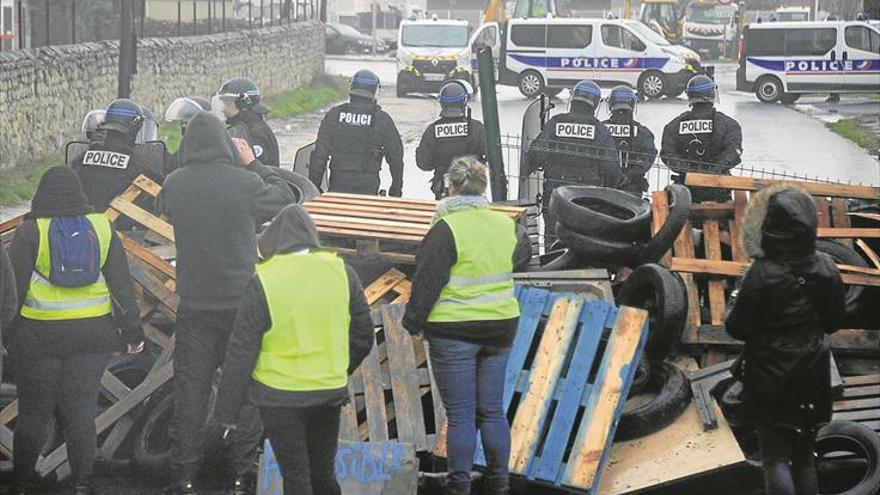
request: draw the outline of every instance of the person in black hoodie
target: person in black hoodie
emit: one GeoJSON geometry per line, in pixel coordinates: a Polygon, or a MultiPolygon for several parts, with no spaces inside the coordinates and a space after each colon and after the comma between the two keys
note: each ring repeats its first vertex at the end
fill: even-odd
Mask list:
{"type": "Polygon", "coordinates": [[[334,254],[321,250],[315,225],[304,209],[291,205],[282,210],[260,238],[259,246],[263,261],[245,290],[224,362],[215,415],[216,419],[228,427],[234,426],[244,404],[251,403],[258,407],[284,480],[284,494],[328,495],[341,493],[335,478],[335,454],[339,432],[340,407],[348,398],[347,379],[371,350],[373,339],[373,325],[362,285],[355,271],[334,254]]]}
{"type": "Polygon", "coordinates": [[[487,494],[506,495],[509,490],[508,460],[510,449],[510,434],[502,403],[505,369],[518,324],[519,308],[513,290],[512,272],[526,266],[532,252],[526,231],[511,219],[488,208],[488,200],[483,196],[488,182],[486,166],[473,157],[464,157],[453,161],[448,174],[449,197],[438,203],[434,224],[424,239],[417,255],[417,268],[403,322],[404,327],[412,334],[424,333],[428,337],[431,363],[448,419],[447,458],[448,462],[447,493],[451,495],[470,495],[471,473],[479,428],[487,460],[487,494]]]}
{"type": "MultiPolygon", "coordinates": [[[[176,328],[175,367],[175,411],[172,423],[173,441],[172,457],[176,481],[168,491],[175,493],[196,494],[193,482],[198,467],[200,430],[205,421],[213,376],[223,359],[239,302],[253,273],[257,258],[255,230],[257,224],[269,219],[294,200],[292,193],[273,167],[267,167],[255,159],[249,145],[242,140],[232,140],[217,117],[207,112],[199,112],[190,120],[181,145],[181,168],[169,175],[158,198],[158,210],[167,216],[174,229],[177,252],[177,292],[180,297],[176,328]]],[[[235,477],[230,493],[239,494],[252,493],[261,428],[255,410],[243,412],[240,427],[232,436],[229,454],[235,477]]]]}
{"type": "Polygon", "coordinates": [[[56,408],[60,411],[74,483],[75,495],[89,495],[94,493],[91,480],[96,452],[95,416],[101,377],[112,353],[124,352],[137,353],[143,348],[143,334],[125,252],[111,224],[101,214],[93,214],[76,173],[65,166],[49,168],[41,178],[25,221],[16,230],[9,254],[20,298],[16,313],[20,313],[7,336],[19,400],[19,412],[14,434],[14,477],[17,495],[29,493],[28,486],[34,475],[34,468],[47,434],[47,425],[56,408]],[[101,251],[106,251],[98,280],[89,286],[92,296],[106,290],[109,294],[95,298],[75,293],[80,288],[58,287],[50,297],[39,285],[54,285],[51,265],[46,269],[53,244],[41,245],[41,238],[52,240],[51,220],[63,217],[85,217],[93,227],[101,251]],[[80,309],[71,309],[71,303],[55,309],[58,300],[79,302],[80,309]]]}
{"type": "Polygon", "coordinates": [[[756,425],[763,463],[767,495],[804,495],[818,493],[813,449],[816,431],[819,425],[830,420],[832,410],[829,353],[824,337],[840,328],[845,318],[844,287],[838,270],[830,256],[816,251],[817,215],[813,198],[795,186],[778,186],[762,190],[750,200],[743,224],[743,247],[755,260],[745,276],[726,321],[726,330],[734,337],[746,342],[737,372],[743,382],[745,412],[748,419],[756,425]]]}
{"type": "MultiPolygon", "coordinates": [[[[17,309],[17,297],[16,284],[10,260],[4,247],[0,244],[0,346],[3,346],[3,329],[9,327],[15,317],[17,309]]],[[[0,381],[2,381],[2,376],[3,362],[2,353],[0,353],[0,381]]]]}

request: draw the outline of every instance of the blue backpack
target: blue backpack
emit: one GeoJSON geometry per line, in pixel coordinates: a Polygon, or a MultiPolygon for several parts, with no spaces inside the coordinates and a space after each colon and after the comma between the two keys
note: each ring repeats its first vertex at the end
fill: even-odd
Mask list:
{"type": "Polygon", "coordinates": [[[73,288],[86,286],[95,283],[100,275],[100,247],[96,232],[90,221],[84,215],[75,217],[56,217],[52,218],[49,228],[48,236],[50,249],[50,273],[48,279],[54,285],[73,288]]]}

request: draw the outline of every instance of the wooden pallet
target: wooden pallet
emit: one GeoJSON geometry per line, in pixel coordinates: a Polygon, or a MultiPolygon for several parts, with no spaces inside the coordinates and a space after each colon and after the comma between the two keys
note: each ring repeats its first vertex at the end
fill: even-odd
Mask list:
{"type": "MultiPolygon", "coordinates": [[[[510,471],[536,482],[578,490],[594,491],[608,456],[608,451],[631,381],[647,335],[647,312],[632,308],[617,308],[602,301],[588,301],[580,295],[552,293],[544,289],[517,286],[521,312],[520,322],[505,376],[504,406],[512,420],[510,471]],[[601,346],[602,334],[609,331],[607,346],[601,346]]],[[[445,444],[440,442],[435,450],[436,455],[445,456],[445,444]]],[[[478,452],[476,462],[483,465],[482,452],[478,452]]]]}
{"type": "Polygon", "coordinates": [[[851,376],[842,377],[844,387],[842,396],[833,403],[833,420],[841,420],[856,421],[880,433],[880,373],[871,375],[851,376]]]}

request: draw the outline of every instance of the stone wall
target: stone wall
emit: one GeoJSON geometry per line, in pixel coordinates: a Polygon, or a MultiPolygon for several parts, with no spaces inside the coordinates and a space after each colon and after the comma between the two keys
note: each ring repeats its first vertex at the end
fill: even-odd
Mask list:
{"type": "MultiPolygon", "coordinates": [[[[227,78],[244,76],[256,81],[265,96],[286,91],[308,83],[323,70],[324,43],[323,24],[310,21],[296,24],[222,34],[174,38],[148,38],[140,41],[138,52],[138,72],[133,78],[132,98],[150,109],[160,120],[167,105],[178,97],[189,95],[211,96],[227,78]]],[[[118,42],[99,42],[0,52],[0,168],[23,164],[62,151],[65,142],[80,138],[81,120],[88,110],[105,107],[116,96],[118,55],[118,42]]]]}

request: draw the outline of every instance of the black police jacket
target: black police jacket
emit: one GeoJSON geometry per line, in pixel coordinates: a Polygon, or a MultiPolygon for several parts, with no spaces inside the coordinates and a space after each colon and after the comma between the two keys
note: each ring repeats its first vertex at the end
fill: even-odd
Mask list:
{"type": "Polygon", "coordinates": [[[391,117],[375,102],[355,100],[335,107],[326,114],[320,125],[314,150],[311,156],[309,168],[309,179],[319,187],[329,163],[331,191],[374,194],[378,193],[379,173],[383,158],[389,164],[392,180],[389,195],[398,197],[402,194],[403,178],[403,144],[399,133],[391,117]]]}
{"type": "Polygon", "coordinates": [[[227,120],[231,137],[240,137],[248,141],[252,148],[255,156],[263,165],[279,167],[280,163],[280,152],[278,143],[275,135],[260,113],[250,110],[244,110],[227,120]]]}
{"type": "Polygon", "coordinates": [[[416,150],[416,164],[421,170],[434,171],[432,190],[437,194],[443,187],[443,176],[447,171],[453,159],[468,155],[476,156],[481,162],[486,160],[486,148],[483,125],[480,121],[465,117],[441,117],[427,127],[416,150]]]}
{"type": "Polygon", "coordinates": [[[623,168],[623,179],[620,185],[621,189],[636,193],[646,191],[648,185],[645,176],[652,166],[657,155],[657,150],[655,145],[653,133],[646,127],[630,117],[613,115],[610,119],[603,122],[616,142],[619,162],[623,168]]]}
{"type": "MultiPolygon", "coordinates": [[[[125,135],[108,130],[103,141],[92,143],[87,151],[80,154],[73,159],[72,167],[79,177],[91,205],[96,211],[104,212],[114,198],[123,192],[137,176],[143,174],[160,183],[165,179],[161,171],[165,168],[165,163],[149,163],[146,154],[138,153],[138,145],[133,144],[125,135]]],[[[162,161],[164,157],[157,157],[157,161],[162,161]]]]}
{"type": "Polygon", "coordinates": [[[542,167],[544,171],[544,191],[551,190],[560,185],[575,184],[616,187],[621,179],[621,168],[618,162],[616,143],[604,125],[592,114],[569,112],[552,117],[545,125],[541,132],[530,146],[529,154],[530,173],[542,167]]]}
{"type": "Polygon", "coordinates": [[[719,174],[727,174],[730,169],[741,163],[742,145],[742,134],[740,125],[737,121],[717,110],[709,104],[698,105],[677,117],[665,126],[662,139],[661,156],[665,164],[676,173],[683,174],[690,171],[719,174]]]}

